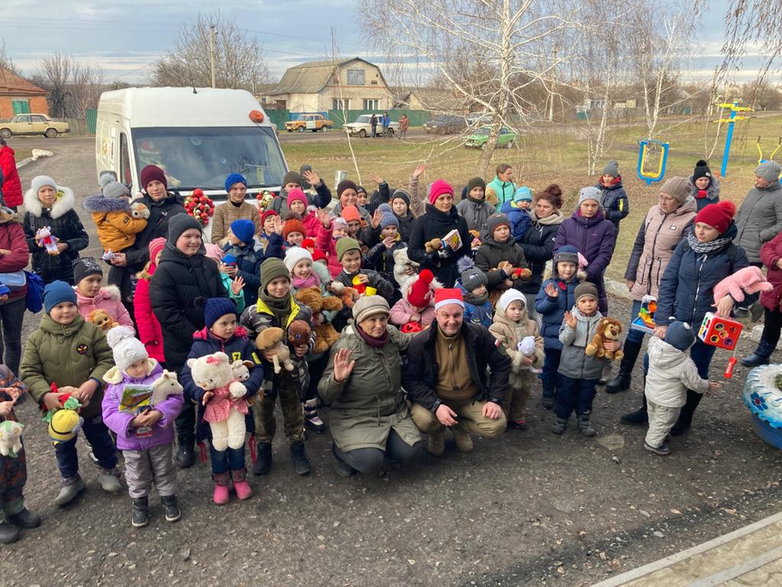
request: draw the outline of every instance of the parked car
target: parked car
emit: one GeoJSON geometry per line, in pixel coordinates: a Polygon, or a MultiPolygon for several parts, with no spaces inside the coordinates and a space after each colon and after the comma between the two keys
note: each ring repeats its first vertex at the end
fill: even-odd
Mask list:
{"type": "Polygon", "coordinates": [[[0,122],[0,136],[6,139],[14,135],[22,135],[41,134],[48,138],[54,138],[61,134],[70,132],[70,128],[68,123],[53,120],[48,116],[44,114],[19,114],[8,122],[0,122]]]}
{"type": "Polygon", "coordinates": [[[491,123],[492,119],[491,115],[483,112],[473,112],[466,116],[467,123],[471,126],[483,125],[491,123]]]}
{"type": "MultiPolygon", "coordinates": [[[[483,149],[488,139],[491,126],[483,126],[467,137],[465,141],[464,146],[468,148],[476,148],[483,149]]],[[[503,126],[500,130],[497,140],[497,148],[511,148],[512,147],[518,135],[507,127],[503,126]]]]}
{"type": "MultiPolygon", "coordinates": [[[[352,136],[357,135],[362,138],[372,135],[372,130],[370,122],[372,113],[359,115],[355,122],[343,125],[345,132],[352,136]]],[[[375,113],[377,120],[376,133],[381,136],[383,135],[382,119],[383,113],[375,113]]],[[[392,136],[399,131],[399,122],[391,121],[388,131],[388,135],[392,136]]]]}
{"type": "Polygon", "coordinates": [[[299,114],[295,120],[286,122],[285,127],[288,132],[295,132],[293,131],[303,132],[310,129],[312,132],[323,131],[327,131],[333,127],[334,122],[326,118],[321,114],[299,114]]]}
{"type": "Polygon", "coordinates": [[[468,125],[466,120],[463,116],[447,115],[441,115],[423,124],[425,132],[431,134],[452,134],[462,132],[468,125]]]}

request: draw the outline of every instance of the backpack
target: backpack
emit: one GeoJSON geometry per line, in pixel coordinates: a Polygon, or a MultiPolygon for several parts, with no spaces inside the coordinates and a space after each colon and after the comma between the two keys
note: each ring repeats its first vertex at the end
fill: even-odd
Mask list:
{"type": "Polygon", "coordinates": [[[37,274],[25,271],[27,282],[26,305],[26,309],[35,314],[43,308],[43,302],[44,282],[42,278],[37,274]]]}

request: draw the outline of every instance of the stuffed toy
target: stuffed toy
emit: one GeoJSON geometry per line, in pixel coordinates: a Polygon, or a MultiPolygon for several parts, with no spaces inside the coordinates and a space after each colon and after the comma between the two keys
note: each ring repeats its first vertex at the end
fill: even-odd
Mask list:
{"type": "MultiPolygon", "coordinates": [[[[294,297],[299,301],[310,308],[313,313],[313,321],[315,325],[315,345],[312,352],[317,355],[327,351],[338,340],[339,336],[331,323],[326,320],[321,312],[327,311],[336,312],[343,309],[343,303],[339,298],[335,297],[323,296],[319,287],[313,286],[297,290],[294,297]]],[[[289,326],[289,340],[291,334],[289,326]]],[[[291,326],[296,322],[294,321],[291,326]]]]}
{"type": "Polygon", "coordinates": [[[181,395],[183,392],[183,387],[178,381],[177,374],[168,370],[164,370],[160,377],[152,383],[152,393],[150,397],[150,405],[154,406],[171,396],[176,395],[181,395]]]}
{"type": "Polygon", "coordinates": [[[409,259],[407,246],[393,251],[392,255],[394,260],[393,276],[401,291],[405,291],[406,283],[415,278],[419,264],[409,259]]]}
{"type": "Polygon", "coordinates": [[[423,325],[419,322],[407,322],[400,328],[400,332],[405,333],[416,333],[421,332],[425,329],[423,325]]]}
{"type": "Polygon", "coordinates": [[[516,356],[518,357],[518,368],[528,370],[533,373],[541,373],[543,369],[539,369],[531,365],[525,366],[521,366],[520,362],[522,358],[534,358],[536,350],[536,342],[534,336],[526,336],[518,343],[517,348],[519,352],[516,356]]]}
{"type": "Polygon", "coordinates": [[[346,286],[340,282],[334,281],[328,286],[328,290],[340,299],[346,308],[352,308],[355,303],[360,297],[360,293],[354,288],[346,286]]]}
{"type": "Polygon", "coordinates": [[[246,360],[245,361],[239,360],[235,360],[231,365],[233,376],[236,381],[243,382],[248,380],[250,376],[250,371],[254,366],[253,362],[246,360]]]}
{"type": "Polygon", "coordinates": [[[435,238],[425,243],[425,250],[427,254],[438,251],[443,248],[442,240],[439,238],[435,238]]]}
{"type": "Polygon", "coordinates": [[[87,317],[87,321],[99,327],[102,331],[106,332],[120,325],[115,321],[114,321],[106,311],[102,309],[97,309],[90,312],[87,317]]]}
{"type": "Polygon", "coordinates": [[[290,359],[290,350],[284,341],[285,337],[285,333],[283,329],[276,327],[270,327],[261,331],[257,336],[255,342],[256,348],[262,352],[273,352],[272,360],[275,374],[279,374],[283,367],[288,371],[294,371],[294,366],[290,359]]]}
{"type": "Polygon", "coordinates": [[[194,383],[205,392],[202,402],[205,406],[203,419],[209,423],[212,435],[212,447],[218,451],[223,451],[229,448],[240,449],[244,446],[246,430],[245,417],[248,413],[247,390],[244,384],[235,380],[232,367],[228,355],[222,352],[217,352],[212,354],[187,360],[187,364],[190,368],[194,383]]]}
{"type": "Polygon", "coordinates": [[[130,215],[135,219],[148,219],[150,216],[150,209],[142,202],[138,201],[134,202],[130,205],[130,215]]]}
{"type": "Polygon", "coordinates": [[[51,411],[46,415],[49,419],[48,434],[54,445],[72,440],[83,426],[83,418],[79,415],[78,411],[81,407],[81,403],[74,397],[69,397],[63,402],[63,395],[60,395],[60,401],[64,408],[51,411]]]}
{"type": "Polygon", "coordinates": [[[585,351],[586,355],[601,358],[607,358],[611,360],[621,360],[624,355],[622,350],[613,351],[609,351],[604,348],[604,344],[609,341],[618,341],[622,330],[622,325],[620,321],[612,318],[604,317],[599,321],[597,330],[591,342],[586,346],[585,351]]]}
{"type": "Polygon", "coordinates": [[[758,267],[751,266],[739,270],[725,278],[714,286],[714,298],[715,304],[726,295],[730,295],[736,302],[742,302],[745,298],[745,293],[750,295],[760,292],[764,292],[773,290],[774,286],[766,280],[764,275],[758,267]]]}
{"type": "Polygon", "coordinates": [[[472,229],[468,231],[472,238],[471,243],[471,249],[473,252],[482,246],[482,242],[480,237],[480,233],[477,229],[472,229]]]}
{"type": "Polygon", "coordinates": [[[530,278],[532,274],[528,268],[514,268],[511,263],[507,261],[501,261],[498,265],[497,269],[503,271],[508,277],[508,279],[515,280],[526,280],[530,278]]]}
{"type": "Polygon", "coordinates": [[[21,436],[24,426],[18,422],[7,420],[0,423],[0,455],[12,458],[17,458],[19,453],[22,449],[21,436]]]}
{"type": "Polygon", "coordinates": [[[298,346],[305,345],[309,347],[312,337],[312,330],[309,324],[303,320],[293,320],[289,325],[287,331],[287,341],[291,348],[298,346]]]}
{"type": "Polygon", "coordinates": [[[49,254],[58,254],[57,244],[60,240],[55,236],[51,235],[51,227],[45,226],[37,230],[34,239],[35,240],[40,242],[49,254]]]}
{"type": "Polygon", "coordinates": [[[265,210],[269,209],[274,199],[274,194],[267,191],[259,192],[256,196],[257,204],[259,211],[259,213],[263,213],[265,210]]]}

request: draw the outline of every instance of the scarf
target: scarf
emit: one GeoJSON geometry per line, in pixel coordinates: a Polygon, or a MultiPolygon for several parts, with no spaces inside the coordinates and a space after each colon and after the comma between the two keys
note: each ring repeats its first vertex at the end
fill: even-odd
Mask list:
{"type": "Polygon", "coordinates": [[[699,242],[693,231],[689,231],[687,234],[687,242],[691,249],[698,255],[709,254],[717,252],[726,247],[732,242],[732,238],[725,237],[721,236],[712,241],[706,242],[699,242]]]}
{"type": "Polygon", "coordinates": [[[708,197],[708,189],[704,190],[697,190],[696,198],[699,199],[703,199],[707,197],[708,197]]]}
{"type": "Polygon", "coordinates": [[[534,209],[529,212],[532,222],[535,223],[546,226],[560,224],[564,220],[564,216],[560,210],[556,210],[550,215],[544,218],[538,218],[534,210],[534,209]]]}
{"type": "Polygon", "coordinates": [[[293,276],[291,282],[294,289],[298,290],[304,288],[316,286],[320,287],[321,281],[317,273],[313,271],[308,278],[301,278],[293,276]]]}
{"type": "Polygon", "coordinates": [[[389,333],[387,328],[381,338],[377,338],[373,337],[364,332],[358,324],[355,324],[356,331],[361,338],[372,348],[381,348],[386,345],[389,341],[389,333]]]}
{"type": "Polygon", "coordinates": [[[287,295],[284,299],[276,298],[271,296],[265,291],[261,291],[259,294],[259,299],[263,301],[272,312],[280,325],[284,330],[287,319],[291,312],[291,296],[287,295]]]}
{"type": "Polygon", "coordinates": [[[471,292],[466,292],[463,297],[464,297],[464,301],[475,306],[480,306],[484,304],[489,298],[488,288],[485,294],[478,296],[475,295],[471,292]]]}
{"type": "Polygon", "coordinates": [[[486,202],[485,197],[482,199],[477,199],[472,197],[471,195],[467,194],[466,199],[471,202],[475,204],[482,204],[486,202]]]}

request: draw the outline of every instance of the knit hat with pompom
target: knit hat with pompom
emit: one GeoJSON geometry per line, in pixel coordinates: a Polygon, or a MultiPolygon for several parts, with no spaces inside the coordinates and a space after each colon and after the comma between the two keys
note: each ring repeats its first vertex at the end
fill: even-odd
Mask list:
{"type": "Polygon", "coordinates": [[[107,342],[112,349],[115,364],[120,371],[124,372],[131,364],[150,358],[144,345],[136,338],[133,330],[126,326],[116,326],[108,331],[106,335],[107,342]]]}

